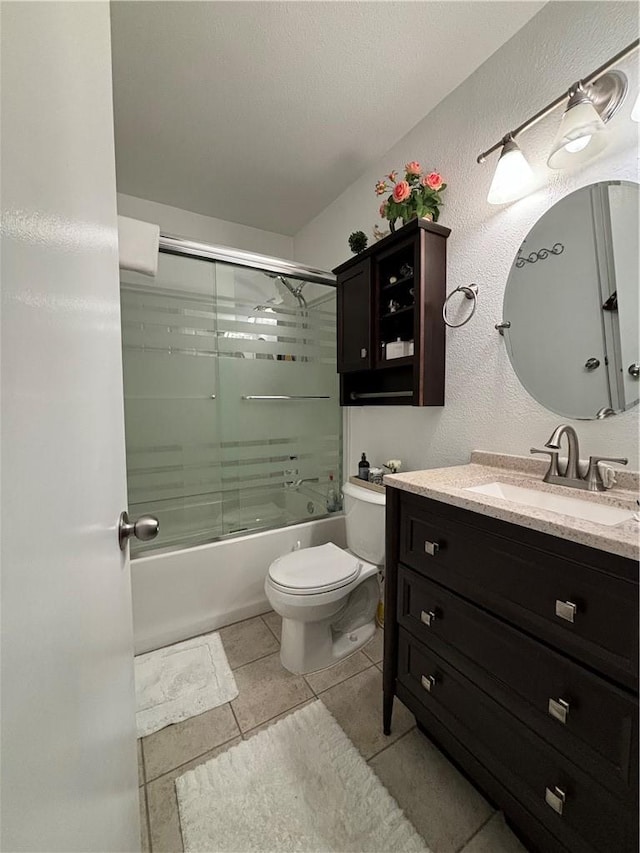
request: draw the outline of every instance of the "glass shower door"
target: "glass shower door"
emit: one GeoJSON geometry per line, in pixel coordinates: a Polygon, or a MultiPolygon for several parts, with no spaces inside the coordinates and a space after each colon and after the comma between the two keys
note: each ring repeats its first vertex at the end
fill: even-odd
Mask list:
{"type": "Polygon", "coordinates": [[[231,533],[309,520],[327,514],[326,495],[330,472],[339,483],[341,444],[341,414],[338,404],[338,378],[335,367],[336,288],[274,276],[258,270],[219,264],[217,277],[220,414],[224,533],[231,533]]]}
{"type": "MultiPolygon", "coordinates": [[[[159,547],[184,544],[221,535],[223,528],[219,445],[216,439],[218,431],[216,296],[216,266],[208,261],[160,254],[158,276],[154,279],[123,271],[121,281],[125,422],[130,513],[133,517],[146,512],[156,515],[160,522],[159,547]]],[[[146,549],[144,544],[136,542],[131,545],[134,554],[146,549]]]]}

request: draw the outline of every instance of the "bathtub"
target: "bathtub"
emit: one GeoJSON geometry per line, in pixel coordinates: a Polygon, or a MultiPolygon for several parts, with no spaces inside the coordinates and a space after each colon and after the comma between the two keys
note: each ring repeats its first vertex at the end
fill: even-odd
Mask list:
{"type": "Polygon", "coordinates": [[[333,542],[341,547],[346,547],[344,515],[337,513],[326,518],[240,536],[180,550],[153,553],[133,559],[131,563],[134,638],[136,655],[266,612],[270,609],[264,591],[264,583],[270,563],[277,557],[290,551],[299,543],[302,548],[333,542]]]}

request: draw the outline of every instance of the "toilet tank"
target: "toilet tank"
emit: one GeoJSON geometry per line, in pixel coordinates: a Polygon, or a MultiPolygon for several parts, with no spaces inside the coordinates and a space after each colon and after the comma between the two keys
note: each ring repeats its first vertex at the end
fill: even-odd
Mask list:
{"type": "Polygon", "coordinates": [[[386,498],[385,494],[365,487],[357,486],[350,482],[346,482],[343,486],[344,509],[346,524],[346,532],[347,546],[354,554],[375,565],[383,565],[385,549],[385,506],[386,498]]]}

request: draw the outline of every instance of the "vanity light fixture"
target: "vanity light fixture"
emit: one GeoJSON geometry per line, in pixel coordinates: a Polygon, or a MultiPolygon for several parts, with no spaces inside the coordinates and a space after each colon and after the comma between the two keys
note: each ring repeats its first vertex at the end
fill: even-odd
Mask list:
{"type": "MultiPolygon", "coordinates": [[[[640,41],[637,39],[589,75],[576,83],[564,93],[478,156],[477,163],[483,163],[490,154],[502,147],[502,151],[487,200],[491,204],[503,204],[517,199],[528,192],[533,183],[531,170],[515,141],[520,134],[536,124],[569,99],[547,162],[550,168],[559,169],[584,162],[599,153],[606,145],[605,125],[614,115],[622,103],[627,91],[627,78],[622,72],[610,70],[638,48],[640,41]]],[[[640,120],[640,103],[634,107],[634,120],[640,120]]]]}
{"type": "Polygon", "coordinates": [[[533,172],[523,153],[510,134],[503,141],[502,150],[487,198],[488,202],[495,205],[517,200],[528,193],[532,187],[534,179],[533,172]]]}
{"type": "Polygon", "coordinates": [[[601,152],[606,146],[606,125],[623,101],[627,90],[626,76],[617,71],[610,71],[589,86],[579,82],[570,91],[568,104],[563,116],[547,162],[548,166],[553,169],[560,169],[584,162],[601,152]]]}

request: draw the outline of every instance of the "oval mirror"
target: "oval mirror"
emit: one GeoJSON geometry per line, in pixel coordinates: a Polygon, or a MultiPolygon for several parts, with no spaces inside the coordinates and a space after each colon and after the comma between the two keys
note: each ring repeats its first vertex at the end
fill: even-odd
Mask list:
{"type": "Polygon", "coordinates": [[[503,316],[505,343],[513,367],[524,388],[545,407],[569,418],[590,419],[618,413],[638,404],[640,387],[639,318],[639,185],[630,182],[611,181],[589,185],[567,196],[550,208],[533,226],[514,259],[505,290],[503,316]]]}

